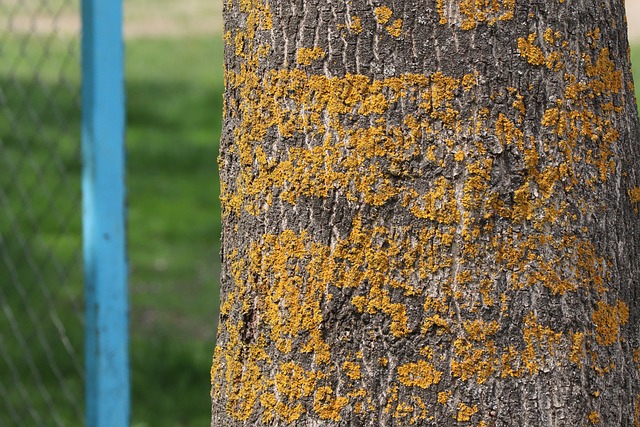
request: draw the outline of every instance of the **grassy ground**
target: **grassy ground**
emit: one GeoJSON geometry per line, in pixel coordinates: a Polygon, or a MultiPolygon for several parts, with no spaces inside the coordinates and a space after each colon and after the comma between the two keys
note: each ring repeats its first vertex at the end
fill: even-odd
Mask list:
{"type": "MultiPolygon", "coordinates": [[[[217,300],[219,216],[216,159],[221,116],[222,76],[222,44],[215,36],[184,39],[137,39],[127,42],[127,169],[131,318],[132,425],[137,426],[206,426],[210,417],[209,371],[214,342],[217,300]]],[[[81,233],[79,199],[81,165],[78,158],[79,110],[76,100],[80,77],[74,64],[78,54],[66,55],[75,43],[46,42],[34,37],[4,40],[0,72],[0,207],[0,310],[0,426],[27,425],[82,425],[82,319],[82,281],[79,254],[81,233]],[[60,85],[59,70],[66,57],[72,65],[62,66],[67,82],[60,85]],[[60,339],[61,335],[75,351],[68,352],[60,339]],[[38,69],[38,83],[32,82],[33,69],[38,69]],[[65,171],[65,182],[60,177],[60,170],[65,171]],[[7,360],[14,366],[5,371],[7,360]],[[65,325],[62,333],[55,323],[65,325]],[[15,260],[8,268],[7,259],[15,260]]]]}
{"type": "Polygon", "coordinates": [[[210,408],[208,372],[213,348],[217,302],[219,216],[216,159],[220,128],[223,88],[221,67],[222,61],[221,43],[215,38],[195,39],[136,40],[128,43],[127,50],[129,238],[131,266],[133,409],[133,424],[139,426],[202,426],[208,423],[210,408]]]}
{"type": "MultiPolygon", "coordinates": [[[[131,274],[131,314],[132,424],[137,427],[206,426],[209,419],[209,367],[213,347],[217,300],[219,213],[215,161],[220,129],[222,82],[222,47],[219,38],[202,32],[198,37],[132,39],[127,42],[127,122],[129,226],[129,251],[131,274]]],[[[0,268],[0,332],[0,360],[15,360],[14,374],[0,370],[0,399],[13,402],[14,413],[8,413],[0,402],[0,425],[53,425],[18,404],[28,398],[45,414],[53,407],[61,425],[80,425],[82,388],[77,362],[56,338],[46,345],[47,337],[58,337],[57,321],[67,326],[64,334],[70,346],[82,351],[82,323],[76,315],[82,303],[82,284],[79,259],[80,227],[77,193],[64,188],[78,188],[81,168],[77,154],[77,134],[80,118],[73,91],[80,82],[76,68],[66,65],[69,91],[58,85],[58,70],[70,45],[54,43],[47,48],[37,37],[3,44],[0,65],[0,171],[0,200],[4,215],[0,215],[0,259],[15,258],[13,269],[0,268]],[[39,67],[44,54],[55,61],[43,67],[38,86],[29,81],[33,67],[39,67]],[[42,324],[40,334],[26,327],[34,321],[42,324]],[[23,209],[25,193],[33,203],[29,212],[23,209]],[[4,105],[10,106],[17,116],[8,117],[4,105]],[[60,169],[66,171],[67,183],[58,178],[60,169]],[[66,123],[70,132],[59,133],[61,123],[66,123]],[[34,273],[34,265],[42,266],[41,273],[34,273]],[[32,375],[33,365],[39,369],[39,376],[32,375]],[[20,282],[18,289],[4,286],[20,282]],[[61,390],[58,377],[66,378],[61,390]],[[18,176],[23,188],[15,185],[18,176]]],[[[633,49],[631,58],[640,81],[640,49],[633,49]]]]}
{"type": "Polygon", "coordinates": [[[80,259],[80,242],[79,177],[81,169],[78,153],[79,108],[77,102],[78,72],[71,66],[65,66],[65,59],[73,60],[74,43],[56,43],[34,38],[1,39],[0,84],[0,371],[0,426],[71,424],[82,414],[82,359],[79,351],[83,347],[81,314],[82,294],[80,259]],[[61,68],[68,82],[61,82],[58,73],[61,68]],[[32,77],[34,68],[39,70],[37,83],[32,77]]]}

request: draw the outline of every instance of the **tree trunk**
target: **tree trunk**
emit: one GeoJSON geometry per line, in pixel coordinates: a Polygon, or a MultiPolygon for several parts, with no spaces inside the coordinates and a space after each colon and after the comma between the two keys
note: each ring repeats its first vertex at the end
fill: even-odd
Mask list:
{"type": "Polygon", "coordinates": [[[639,340],[640,221],[639,131],[622,0],[551,0],[544,2],[505,0],[225,0],[225,114],[220,156],[223,220],[223,262],[219,335],[212,369],[213,427],[228,426],[584,426],[640,426],[639,340]]]}

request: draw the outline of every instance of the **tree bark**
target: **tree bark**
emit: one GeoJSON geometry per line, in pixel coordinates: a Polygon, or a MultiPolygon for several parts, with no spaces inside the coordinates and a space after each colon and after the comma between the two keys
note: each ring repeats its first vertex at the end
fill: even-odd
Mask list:
{"type": "Polygon", "coordinates": [[[212,426],[453,426],[640,426],[639,260],[640,138],[622,0],[552,0],[544,2],[505,0],[225,0],[225,114],[220,156],[223,227],[220,325],[212,369],[212,426]]]}

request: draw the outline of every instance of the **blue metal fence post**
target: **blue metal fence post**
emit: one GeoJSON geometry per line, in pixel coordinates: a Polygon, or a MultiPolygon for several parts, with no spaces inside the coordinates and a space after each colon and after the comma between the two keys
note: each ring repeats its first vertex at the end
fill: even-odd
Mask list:
{"type": "Polygon", "coordinates": [[[125,126],[124,59],[122,32],[122,0],[82,0],[82,116],[83,184],[83,222],[86,322],[86,427],[123,427],[129,425],[130,409],[128,338],[128,300],[125,225],[125,153],[124,140],[125,126]]]}

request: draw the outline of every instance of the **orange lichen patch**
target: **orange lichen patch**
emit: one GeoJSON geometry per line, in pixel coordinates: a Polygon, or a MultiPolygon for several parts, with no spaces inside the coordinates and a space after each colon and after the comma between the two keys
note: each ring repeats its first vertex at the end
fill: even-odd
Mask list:
{"type": "Polygon", "coordinates": [[[586,68],[587,77],[593,78],[589,85],[597,97],[602,94],[609,95],[613,93],[619,93],[623,87],[623,80],[622,71],[615,68],[615,64],[610,58],[610,53],[608,48],[602,48],[599,53],[598,57],[593,64],[589,55],[585,56],[586,68]]]}
{"type": "Polygon", "coordinates": [[[520,114],[519,119],[518,117],[518,122],[521,123],[526,113],[526,110],[524,102],[524,96],[520,94],[516,88],[510,87],[507,88],[509,92],[515,99],[512,104],[512,107],[516,109],[520,114]]]}
{"type": "Polygon", "coordinates": [[[410,332],[407,325],[408,321],[406,313],[406,307],[401,303],[392,303],[388,291],[382,289],[374,284],[371,288],[367,297],[354,297],[352,303],[357,307],[359,311],[367,311],[368,313],[375,314],[379,312],[383,312],[389,316],[392,320],[390,328],[392,334],[397,337],[404,336],[410,332]]]}
{"type": "Polygon", "coordinates": [[[414,201],[411,205],[410,210],[416,218],[425,218],[443,224],[453,224],[459,222],[459,212],[457,206],[457,202],[454,195],[454,189],[446,178],[440,176],[433,184],[434,189],[420,196],[414,197],[414,201]]]}
{"type": "Polygon", "coordinates": [[[531,313],[525,317],[525,326],[523,332],[523,336],[526,347],[521,354],[523,366],[532,374],[536,374],[543,366],[546,362],[547,355],[553,359],[556,353],[556,349],[560,346],[563,334],[555,331],[549,327],[541,325],[534,314],[531,313]]]}
{"type": "Polygon", "coordinates": [[[470,90],[478,84],[477,79],[477,73],[468,73],[470,74],[465,74],[462,79],[461,84],[465,91],[469,91],[470,90]]]}
{"type": "Polygon", "coordinates": [[[360,388],[348,393],[348,396],[351,397],[366,397],[367,395],[367,391],[365,390],[366,389],[360,388]]]}
{"type": "Polygon", "coordinates": [[[292,401],[298,400],[304,397],[309,397],[315,389],[315,385],[317,380],[317,376],[315,372],[305,370],[299,365],[294,362],[287,362],[280,365],[279,370],[275,376],[275,384],[278,395],[292,401]]]}
{"type": "Polygon", "coordinates": [[[341,420],[340,411],[348,404],[349,400],[347,397],[341,396],[333,397],[333,390],[327,386],[322,386],[317,389],[314,396],[314,410],[321,419],[336,421],[341,420]]]}
{"type": "Polygon", "coordinates": [[[457,338],[454,342],[454,352],[455,356],[450,363],[452,376],[453,375],[466,381],[474,377],[479,384],[483,384],[494,372],[496,368],[495,360],[494,360],[497,350],[494,340],[489,337],[495,335],[499,328],[498,322],[493,321],[488,323],[481,320],[475,320],[473,321],[464,321],[462,325],[465,332],[465,336],[457,338]]]}
{"type": "Polygon", "coordinates": [[[349,361],[345,361],[343,364],[343,369],[345,373],[350,379],[354,380],[361,379],[360,365],[357,363],[349,361]]]}
{"type": "Polygon", "coordinates": [[[238,420],[247,420],[252,414],[260,396],[265,387],[265,382],[261,370],[256,362],[255,355],[248,360],[244,364],[238,360],[238,355],[228,355],[226,362],[226,384],[228,388],[226,411],[238,420]]]}
{"type": "Polygon", "coordinates": [[[270,202],[262,199],[276,188],[283,188],[282,198],[292,204],[300,196],[326,197],[332,189],[343,188],[350,200],[364,199],[369,204],[382,205],[403,191],[403,187],[394,185],[382,168],[390,160],[392,168],[398,168],[418,153],[417,141],[425,132],[436,133],[417,121],[406,120],[404,125],[398,127],[381,124],[366,128],[344,129],[340,124],[339,115],[381,115],[402,98],[415,97],[420,99],[421,108],[448,127],[455,127],[457,113],[451,109],[455,90],[459,85],[459,80],[439,73],[430,76],[410,75],[373,82],[365,76],[347,75],[342,78],[328,78],[324,76],[310,76],[300,70],[269,72],[260,78],[252,74],[227,74],[228,86],[241,89],[240,103],[236,108],[243,112],[242,117],[251,126],[241,126],[236,129],[234,149],[238,152],[243,170],[231,189],[228,182],[220,187],[224,215],[242,209],[256,216],[270,206],[270,202]],[[290,148],[285,159],[275,163],[266,148],[261,153],[256,145],[266,134],[269,129],[276,129],[284,138],[304,134],[322,137],[325,143],[309,148],[290,148]],[[332,132],[326,133],[326,113],[332,132]],[[345,155],[345,146],[351,154],[345,155]]]}
{"type": "Polygon", "coordinates": [[[394,383],[392,383],[392,384],[388,389],[387,391],[388,395],[387,399],[387,403],[384,408],[384,412],[386,413],[390,413],[394,407],[395,406],[397,406],[398,398],[398,385],[394,383]]]}
{"type": "Polygon", "coordinates": [[[530,33],[527,38],[518,38],[518,50],[521,56],[525,58],[529,64],[534,65],[544,65],[546,61],[545,57],[540,47],[536,46],[534,43],[537,37],[537,33],[530,33]]]}
{"type": "Polygon", "coordinates": [[[586,35],[589,46],[593,49],[597,48],[598,43],[601,35],[600,29],[598,28],[593,29],[595,30],[587,31],[586,35]]]}
{"type": "Polygon", "coordinates": [[[520,352],[513,346],[509,346],[505,349],[503,349],[502,353],[499,359],[497,357],[495,362],[500,364],[500,377],[504,378],[507,377],[513,377],[517,378],[522,376],[524,373],[524,369],[521,367],[522,361],[520,352]]]}
{"type": "Polygon", "coordinates": [[[316,363],[321,364],[325,364],[329,363],[330,359],[330,348],[328,344],[323,340],[320,333],[318,329],[314,329],[309,332],[309,338],[307,342],[300,348],[301,353],[314,353],[316,363]]]}
{"type": "Polygon", "coordinates": [[[436,9],[440,17],[439,24],[443,25],[447,23],[448,21],[446,17],[445,10],[445,0],[436,0],[436,9]]]}
{"type": "Polygon", "coordinates": [[[399,402],[399,403],[396,407],[395,413],[394,414],[394,418],[399,419],[405,418],[407,417],[414,412],[414,407],[407,402],[399,402]]]}
{"type": "Polygon", "coordinates": [[[598,307],[592,314],[592,319],[596,327],[596,339],[598,344],[608,346],[618,342],[619,339],[620,327],[628,322],[629,314],[629,307],[623,302],[618,300],[615,305],[611,305],[602,300],[597,303],[598,307]]]}
{"type": "MultiPolygon", "coordinates": [[[[306,252],[305,241],[305,235],[299,236],[290,231],[286,231],[279,236],[266,236],[264,245],[254,245],[251,249],[251,267],[256,273],[268,269],[283,279],[274,282],[269,294],[264,296],[260,304],[261,312],[265,322],[270,325],[271,340],[284,351],[290,348],[289,341],[304,331],[311,332],[318,326],[322,319],[319,299],[325,291],[325,284],[312,281],[306,294],[301,296],[298,290],[303,280],[301,276],[287,274],[290,257],[302,256],[306,252]]],[[[263,282],[255,284],[264,288],[268,284],[263,282]]]]}
{"type": "Polygon", "coordinates": [[[402,31],[402,19],[396,19],[393,23],[385,28],[390,35],[394,37],[398,37],[401,35],[402,31]]]}
{"type": "MultiPolygon", "coordinates": [[[[391,318],[390,333],[398,337],[409,334],[406,306],[400,301],[393,301],[389,289],[398,288],[397,280],[388,277],[394,272],[404,271],[409,272],[415,271],[416,262],[420,266],[423,250],[433,250],[432,237],[417,246],[408,240],[399,242],[390,239],[390,231],[380,227],[369,229],[363,228],[360,219],[355,219],[349,237],[336,242],[332,248],[312,243],[306,233],[296,235],[292,230],[286,230],[278,236],[264,235],[262,243],[251,245],[249,252],[249,266],[243,261],[236,261],[234,270],[238,281],[244,280],[241,274],[246,273],[249,287],[263,290],[254,302],[255,310],[259,310],[260,316],[256,321],[265,324],[271,341],[279,352],[290,353],[297,349],[292,344],[302,338],[302,344],[297,350],[303,353],[313,353],[316,363],[323,364],[330,362],[330,349],[323,340],[318,329],[322,321],[321,304],[329,286],[365,288],[365,294],[353,296],[352,303],[359,310],[374,314],[383,314],[391,318]],[[400,257],[400,244],[405,248],[404,256],[400,257]],[[292,265],[296,266],[294,274],[291,270],[292,265]]],[[[357,372],[350,370],[350,375],[354,380],[357,372]]],[[[401,273],[408,278],[411,273],[401,273]]],[[[418,295],[413,291],[409,295],[418,295]]]]}
{"type": "Polygon", "coordinates": [[[458,422],[465,422],[469,421],[474,414],[478,412],[477,404],[471,407],[461,402],[458,406],[458,411],[456,417],[455,417],[458,422]]]}
{"type": "Polygon", "coordinates": [[[594,411],[592,411],[588,416],[589,421],[594,425],[598,424],[600,421],[600,414],[594,411]]]}
{"type": "Polygon", "coordinates": [[[325,52],[322,48],[318,47],[312,48],[299,48],[297,51],[297,60],[298,64],[303,65],[311,65],[312,62],[319,59],[323,59],[325,56],[325,52]]]}
{"type": "Polygon", "coordinates": [[[269,423],[278,417],[288,423],[291,423],[297,420],[306,412],[301,403],[296,403],[292,405],[288,405],[276,399],[275,393],[267,392],[260,395],[260,403],[263,409],[262,416],[262,421],[265,423],[269,423]]]}
{"type": "Polygon", "coordinates": [[[383,94],[377,93],[378,94],[371,95],[362,100],[360,108],[358,110],[358,114],[368,116],[372,114],[381,114],[385,112],[389,107],[389,103],[383,94]]]}
{"type": "Polygon", "coordinates": [[[515,288],[522,288],[542,285],[555,295],[559,295],[580,290],[593,290],[599,293],[605,292],[604,283],[606,275],[606,264],[604,258],[597,255],[595,248],[592,243],[570,235],[555,239],[549,239],[543,235],[532,235],[527,238],[517,242],[508,239],[509,245],[497,248],[497,260],[505,261],[508,268],[525,271],[525,274],[512,275],[511,285],[515,288]],[[543,256],[535,250],[544,247],[547,253],[543,256]]]}
{"type": "Polygon", "coordinates": [[[485,23],[491,26],[495,25],[499,21],[507,21],[512,19],[515,6],[515,0],[495,0],[491,1],[483,0],[453,0],[453,7],[449,12],[456,15],[447,16],[444,0],[437,0],[436,9],[440,18],[439,23],[443,25],[451,21],[456,21],[457,16],[461,17],[460,27],[464,30],[471,30],[481,23],[485,23]]]}
{"type": "Polygon", "coordinates": [[[638,205],[640,202],[640,186],[636,186],[627,190],[629,198],[630,201],[636,214],[638,213],[638,205]]]}
{"type": "MultiPolygon", "coordinates": [[[[240,24],[233,38],[235,49],[235,54],[238,58],[242,58],[251,67],[256,67],[260,60],[266,56],[265,46],[261,45],[256,45],[255,40],[257,32],[262,31],[267,31],[272,29],[273,23],[272,15],[268,5],[262,0],[241,0],[239,4],[240,11],[246,15],[246,21],[240,24]]],[[[226,40],[231,41],[232,34],[230,33],[226,40]]]]}
{"type": "Polygon", "coordinates": [[[398,379],[400,383],[408,387],[419,387],[424,389],[428,388],[434,384],[438,384],[442,376],[442,372],[438,371],[432,364],[424,360],[419,360],[416,362],[411,362],[397,367],[398,379]]]}
{"type": "Polygon", "coordinates": [[[569,360],[574,363],[581,367],[582,361],[584,359],[585,355],[584,341],[585,339],[584,333],[580,332],[573,333],[571,351],[569,356],[569,360]]]}
{"type": "Polygon", "coordinates": [[[396,407],[393,415],[395,419],[404,424],[414,425],[424,420],[428,417],[428,413],[427,406],[419,396],[410,395],[407,400],[399,401],[396,407]]]}
{"type": "Polygon", "coordinates": [[[431,360],[433,359],[433,355],[434,353],[432,348],[428,346],[424,346],[426,347],[421,348],[419,352],[420,355],[425,357],[429,360],[431,360]]]}
{"type": "Polygon", "coordinates": [[[360,34],[363,30],[360,17],[356,16],[352,16],[348,27],[351,32],[355,34],[360,34]]]}
{"type": "Polygon", "coordinates": [[[439,335],[449,331],[450,327],[449,322],[450,322],[447,318],[443,318],[439,313],[434,315],[425,317],[422,324],[421,332],[426,335],[435,325],[436,329],[436,333],[439,335]]]}
{"type": "Polygon", "coordinates": [[[562,70],[564,66],[562,53],[558,52],[550,52],[545,58],[545,65],[549,70],[558,71],[562,70]]]}
{"type": "Polygon", "coordinates": [[[443,404],[441,405],[446,405],[451,397],[452,393],[453,392],[449,390],[447,391],[443,391],[438,393],[438,395],[437,399],[438,403],[443,404]]]}
{"type": "Polygon", "coordinates": [[[374,13],[377,21],[380,25],[383,25],[387,23],[391,17],[393,12],[386,6],[382,6],[374,9],[374,13]]]}
{"type": "Polygon", "coordinates": [[[515,145],[519,150],[524,150],[524,136],[522,131],[513,120],[511,120],[504,114],[500,113],[495,124],[495,135],[503,146],[515,145]]]}
{"type": "Polygon", "coordinates": [[[552,45],[561,38],[562,34],[558,31],[554,32],[552,28],[547,28],[543,34],[543,38],[548,44],[552,45]]]}

